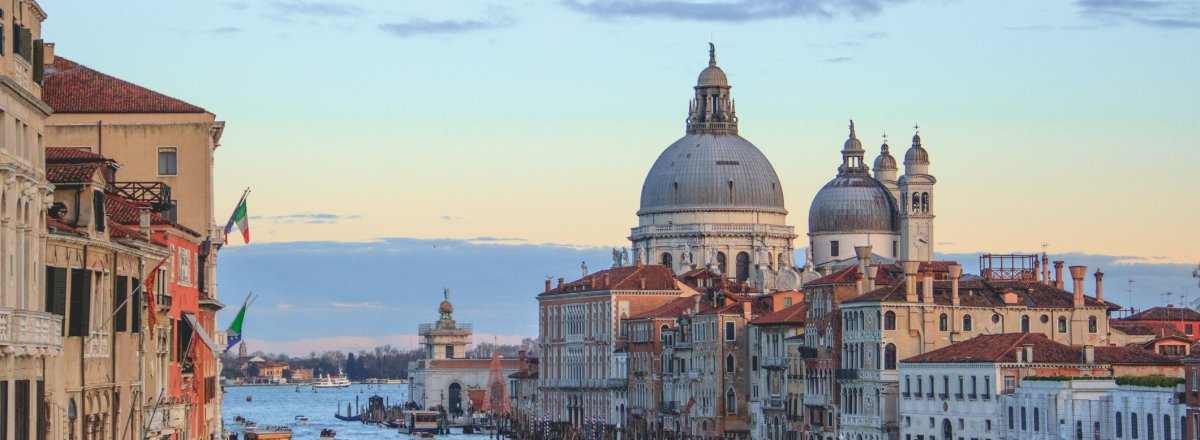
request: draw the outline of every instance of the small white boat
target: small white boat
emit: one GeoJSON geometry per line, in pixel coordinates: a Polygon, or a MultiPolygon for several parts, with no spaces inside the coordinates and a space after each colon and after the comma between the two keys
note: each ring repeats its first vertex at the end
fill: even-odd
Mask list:
{"type": "Polygon", "coordinates": [[[345,377],[341,375],[333,376],[326,374],[320,380],[313,383],[313,388],[344,388],[352,385],[350,381],[345,377]]]}
{"type": "Polygon", "coordinates": [[[301,425],[308,425],[310,421],[310,419],[305,416],[301,415],[297,415],[296,417],[295,415],[295,422],[301,425]]]}

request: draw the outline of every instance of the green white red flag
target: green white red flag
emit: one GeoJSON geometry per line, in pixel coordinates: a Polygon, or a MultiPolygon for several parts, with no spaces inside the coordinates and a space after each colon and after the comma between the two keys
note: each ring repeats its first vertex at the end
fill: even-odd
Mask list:
{"type": "Polygon", "coordinates": [[[241,232],[245,243],[248,243],[250,239],[250,232],[248,223],[247,206],[247,199],[249,188],[244,193],[228,222],[225,228],[225,242],[228,243],[228,236],[232,231],[235,225],[241,232]]]}

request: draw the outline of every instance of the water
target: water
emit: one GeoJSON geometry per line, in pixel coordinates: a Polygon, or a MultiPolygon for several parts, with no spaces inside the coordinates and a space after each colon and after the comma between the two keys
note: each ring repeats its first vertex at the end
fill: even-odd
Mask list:
{"type": "MultiPolygon", "coordinates": [[[[241,427],[232,420],[239,415],[262,426],[287,426],[293,429],[293,439],[317,439],[322,428],[331,428],[337,431],[337,439],[410,439],[415,437],[399,433],[399,430],[358,422],[349,422],[337,420],[334,415],[339,407],[342,414],[346,413],[346,403],[354,405],[356,396],[362,406],[366,406],[368,397],[375,395],[384,396],[392,406],[407,401],[407,385],[368,385],[362,384],[340,389],[319,389],[313,394],[311,387],[302,386],[297,393],[294,386],[227,386],[222,407],[222,415],[226,429],[237,432],[241,427]],[[298,425],[293,418],[298,415],[304,415],[310,419],[309,425],[298,425]],[[254,398],[252,402],[245,401],[248,394],[254,398]]],[[[437,437],[440,439],[486,439],[485,435],[465,435],[459,433],[437,437]]]]}

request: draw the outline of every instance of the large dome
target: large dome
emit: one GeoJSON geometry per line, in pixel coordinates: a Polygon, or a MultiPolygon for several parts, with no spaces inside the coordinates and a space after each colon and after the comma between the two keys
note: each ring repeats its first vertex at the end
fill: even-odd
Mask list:
{"type": "Polygon", "coordinates": [[[825,185],[814,197],[809,213],[809,233],[875,232],[894,233],[899,231],[896,202],[888,190],[877,180],[865,174],[845,174],[835,178],[825,185]]]}
{"type": "Polygon", "coordinates": [[[786,214],[782,189],[777,174],[764,154],[746,139],[734,134],[689,134],[669,146],[658,158],[647,175],[642,190],[639,215],[659,212],[748,210],[776,212],[786,214]]]}

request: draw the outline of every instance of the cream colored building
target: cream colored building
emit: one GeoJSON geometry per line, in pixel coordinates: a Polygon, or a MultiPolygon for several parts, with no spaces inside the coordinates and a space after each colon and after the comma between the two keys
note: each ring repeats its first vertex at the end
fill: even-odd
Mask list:
{"type": "Polygon", "coordinates": [[[48,426],[43,411],[48,407],[47,388],[54,380],[51,373],[61,360],[63,318],[46,310],[45,265],[46,204],[51,200],[51,187],[46,180],[43,154],[44,122],[51,110],[42,100],[40,59],[42,55],[41,26],[47,15],[34,0],[0,4],[0,17],[4,17],[4,25],[0,30],[0,112],[0,401],[0,417],[12,438],[34,438],[48,426]]]}

